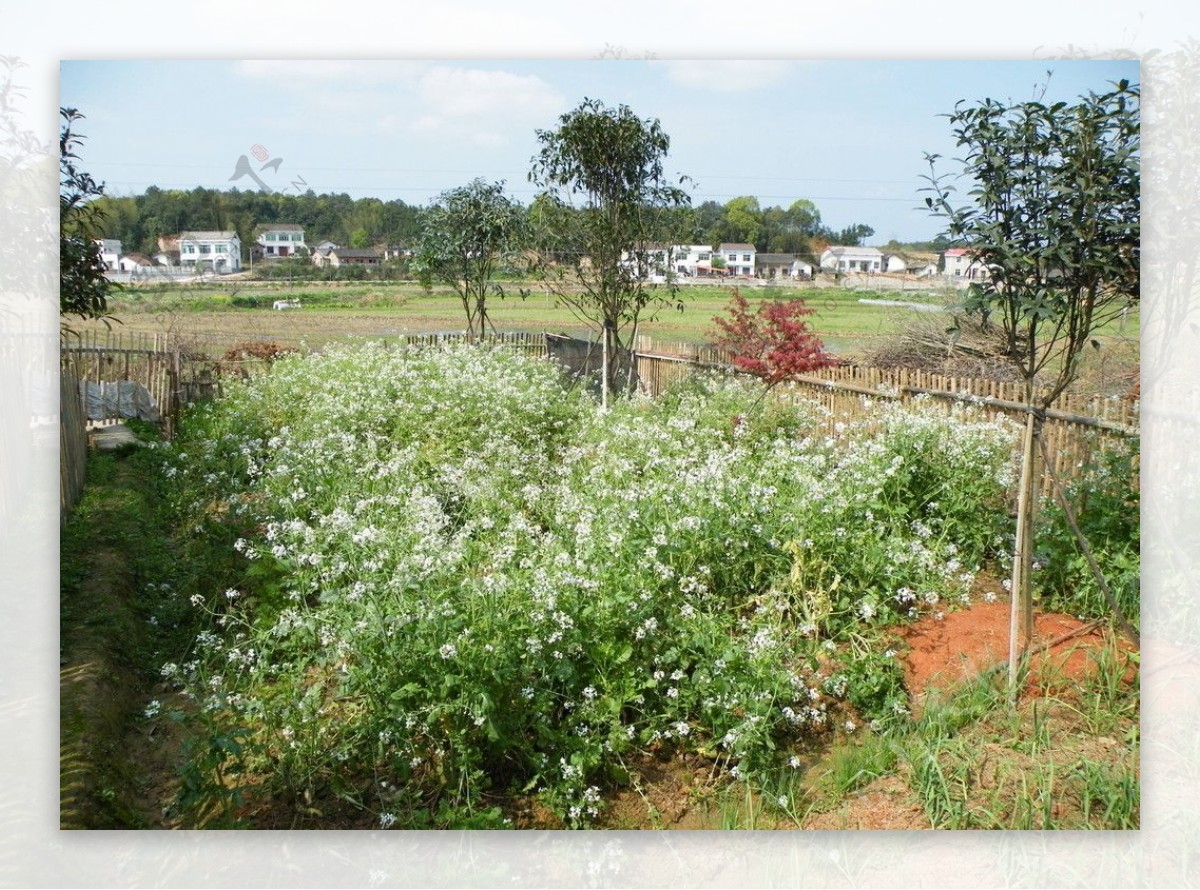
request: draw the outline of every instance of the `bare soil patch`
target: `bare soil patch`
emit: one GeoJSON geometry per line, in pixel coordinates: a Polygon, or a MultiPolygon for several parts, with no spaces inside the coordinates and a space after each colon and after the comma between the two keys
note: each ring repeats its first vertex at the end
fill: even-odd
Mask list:
{"type": "MultiPolygon", "coordinates": [[[[931,615],[898,631],[908,649],[902,656],[906,685],[912,695],[915,714],[931,689],[946,692],[956,684],[1007,662],[1010,619],[1010,602],[998,599],[993,602],[983,602],[963,610],[944,614],[941,619],[931,615]]],[[[1103,626],[1064,614],[1035,614],[1032,648],[1054,644],[1032,656],[1024,695],[1043,695],[1049,692],[1065,690],[1096,670],[1096,663],[1089,653],[1104,647],[1107,640],[1103,626]]]]}

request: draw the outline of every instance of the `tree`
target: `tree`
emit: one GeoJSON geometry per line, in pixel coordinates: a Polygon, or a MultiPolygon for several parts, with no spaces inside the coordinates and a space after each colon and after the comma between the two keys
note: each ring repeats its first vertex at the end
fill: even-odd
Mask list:
{"type": "Polygon", "coordinates": [[[536,131],[541,150],[532,159],[529,178],[549,199],[543,202],[563,211],[550,215],[562,228],[559,243],[566,246],[565,264],[543,267],[544,280],[552,293],[580,319],[600,329],[607,354],[618,359],[609,364],[603,384],[604,395],[615,391],[623,363],[627,388],[633,384],[632,366],[619,358],[635,338],[641,314],[649,305],[669,305],[678,291],[670,279],[662,287],[649,284],[651,244],[657,240],[671,240],[665,224],[674,217],[665,211],[690,206],[690,197],[678,186],[669,182],[663,164],[671,143],[658,120],[639,119],[628,106],[609,107],[587,98],[575,109],[560,117],[558,129],[536,131]]]}
{"type": "Polygon", "coordinates": [[[72,130],[74,125],[84,117],[76,108],[60,108],[61,125],[60,138],[60,315],[77,315],[82,318],[101,318],[106,315],[108,296],[119,287],[107,278],[100,248],[95,239],[102,237],[103,214],[93,200],[104,195],[104,185],[95,181],[92,176],[78,168],[78,149],[85,138],[72,130]]]}
{"type": "Polygon", "coordinates": [[[836,244],[846,246],[861,246],[865,240],[874,234],[874,228],[860,223],[851,225],[838,232],[829,232],[830,241],[836,244]]]}
{"type": "Polygon", "coordinates": [[[1028,646],[1033,627],[1030,586],[1032,529],[1037,505],[1036,469],[1045,409],[1075,378],[1080,358],[1096,330],[1138,300],[1140,225],[1140,89],[1123,80],[1101,95],[1090,93],[1073,104],[1032,101],[1008,104],[989,99],[973,106],[960,101],[950,117],[958,146],[965,146],[964,170],[974,181],[971,204],[953,205],[952,191],[935,172],[936,155],[928,155],[932,196],[925,199],[932,212],[948,220],[948,236],[968,247],[990,275],[970,286],[964,308],[998,324],[1005,337],[1007,353],[1023,380],[1027,415],[1012,583],[1014,603],[1010,647],[1010,675],[1015,677],[1019,656],[1028,646]]]}
{"type": "Polygon", "coordinates": [[[483,337],[488,324],[487,299],[490,293],[503,298],[505,290],[492,278],[505,265],[514,262],[527,243],[526,210],[505,195],[503,182],[489,183],[476,178],[468,185],[444,192],[426,212],[424,229],[418,241],[412,266],[419,279],[428,289],[435,280],[453,287],[460,297],[467,319],[467,333],[470,340],[483,337]]]}
{"type": "Polygon", "coordinates": [[[750,196],[740,196],[729,200],[725,205],[721,241],[736,243],[748,243],[758,245],[763,224],[763,214],[757,198],[750,196]]]}
{"type": "Polygon", "coordinates": [[[813,312],[802,299],[760,302],[755,312],[749,312],[748,301],[735,289],[728,311],[730,318],[713,317],[718,331],[711,339],[713,346],[731,351],[734,366],[763,380],[768,390],[779,384],[819,369],[838,364],[838,360],[827,352],[822,341],[812,332],[804,319],[813,312]]]}

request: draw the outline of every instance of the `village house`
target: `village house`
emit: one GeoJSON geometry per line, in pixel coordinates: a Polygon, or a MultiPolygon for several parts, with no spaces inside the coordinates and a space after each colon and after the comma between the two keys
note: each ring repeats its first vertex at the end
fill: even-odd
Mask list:
{"type": "Polygon", "coordinates": [[[989,276],[989,270],[983,263],[979,261],[973,251],[965,248],[954,248],[946,250],[943,254],[944,262],[944,275],[948,278],[959,278],[967,280],[986,280],[989,276]]]}
{"type": "Polygon", "coordinates": [[[722,243],[718,246],[717,253],[724,261],[727,275],[753,276],[755,272],[755,260],[756,250],[753,244],[737,243],[722,243]]]}
{"type": "Polygon", "coordinates": [[[154,268],[154,262],[143,254],[134,252],[121,256],[118,263],[118,267],[120,271],[133,273],[149,270],[154,268]]]}
{"type": "Polygon", "coordinates": [[[755,259],[755,273],[758,277],[766,279],[784,279],[799,280],[812,278],[812,266],[800,260],[796,254],[780,253],[758,253],[755,259]]]}
{"type": "Polygon", "coordinates": [[[118,270],[122,247],[122,241],[115,239],[95,239],[96,244],[99,246],[101,258],[107,271],[114,271],[118,270]]]}
{"type": "Polygon", "coordinates": [[[820,258],[820,268],[840,273],[879,273],[883,271],[883,253],[876,248],[851,246],[830,246],[825,249],[820,258]]]}
{"type": "Polygon", "coordinates": [[[388,262],[398,260],[411,258],[414,254],[413,248],[404,242],[378,243],[374,248],[381,258],[383,262],[388,262]]]}
{"type": "Polygon", "coordinates": [[[337,268],[343,266],[379,266],[382,260],[379,253],[373,248],[363,249],[337,248],[329,251],[325,256],[324,261],[319,265],[327,265],[337,268]]]}
{"type": "Polygon", "coordinates": [[[293,255],[300,251],[307,251],[303,227],[297,224],[283,223],[272,223],[258,226],[255,242],[265,260],[293,255]]]}
{"type": "Polygon", "coordinates": [[[710,245],[673,245],[671,249],[670,265],[675,274],[682,277],[696,277],[701,274],[701,267],[711,273],[712,249],[710,245]]]}
{"type": "Polygon", "coordinates": [[[194,267],[199,270],[208,269],[220,273],[241,271],[241,240],[235,231],[192,231],[179,234],[180,256],[180,265],[184,267],[194,267]]]}

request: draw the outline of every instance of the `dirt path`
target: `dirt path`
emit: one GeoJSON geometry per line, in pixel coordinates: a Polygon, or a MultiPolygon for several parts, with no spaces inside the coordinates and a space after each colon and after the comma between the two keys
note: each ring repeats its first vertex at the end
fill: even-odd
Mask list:
{"type": "Polygon", "coordinates": [[[137,469],[119,455],[88,468],[95,478],[63,532],[60,643],[60,828],[67,829],[167,828],[179,750],[178,740],[155,736],[142,714],[153,696],[152,661],[154,630],[139,599],[138,562],[150,530],[144,488],[137,469]]]}

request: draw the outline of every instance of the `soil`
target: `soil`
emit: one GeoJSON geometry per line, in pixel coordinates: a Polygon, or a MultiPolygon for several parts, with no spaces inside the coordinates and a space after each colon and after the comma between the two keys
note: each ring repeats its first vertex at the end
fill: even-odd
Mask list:
{"type": "MultiPolygon", "coordinates": [[[[940,620],[932,615],[901,630],[899,634],[909,649],[903,655],[906,685],[912,695],[914,714],[918,714],[926,697],[933,691],[945,692],[962,681],[990,669],[1007,671],[1010,606],[1008,600],[982,602],[962,611],[947,613],[940,620]]],[[[1032,656],[1024,693],[1029,696],[1065,690],[1097,668],[1089,653],[1103,646],[1107,638],[1103,626],[1063,614],[1035,614],[1035,630],[1030,648],[1054,644],[1032,656]]]]}
{"type": "MultiPolygon", "coordinates": [[[[991,602],[982,602],[963,610],[925,618],[897,631],[906,648],[901,657],[915,717],[930,696],[950,691],[955,686],[988,670],[1007,672],[1010,601],[998,598],[991,602]]],[[[1110,639],[1102,625],[1063,614],[1048,613],[1034,615],[1035,632],[1030,647],[1035,650],[1021,695],[1021,720],[1037,720],[1036,702],[1050,695],[1068,697],[1081,681],[1098,669],[1092,654],[1107,645],[1110,639]]],[[[901,774],[884,776],[846,798],[836,809],[811,816],[802,822],[805,829],[931,829],[925,810],[901,774]]],[[[1042,753],[1042,761],[1085,758],[1103,762],[1118,761],[1122,747],[1114,738],[1090,738],[1075,721],[1075,711],[1068,705],[1054,699],[1043,707],[1043,719],[1048,719],[1060,750],[1042,753]]],[[[982,792],[998,785],[997,764],[1002,763],[1008,774],[1037,765],[1033,757],[1024,758],[1010,749],[984,743],[984,755],[994,754],[990,768],[982,769],[979,785],[982,792]]],[[[1136,661],[1127,659],[1124,682],[1136,682],[1136,661]]],[[[1120,650],[1130,653],[1134,646],[1121,639],[1120,650]]],[[[1066,802],[1054,804],[1056,819],[1066,802]]]]}

